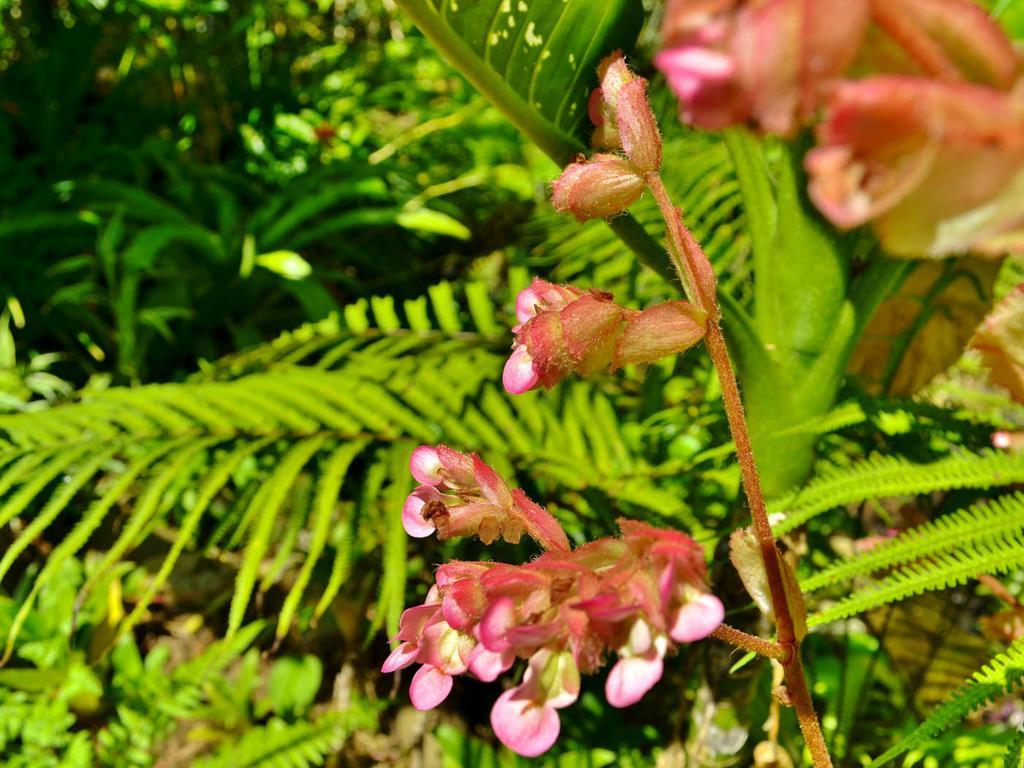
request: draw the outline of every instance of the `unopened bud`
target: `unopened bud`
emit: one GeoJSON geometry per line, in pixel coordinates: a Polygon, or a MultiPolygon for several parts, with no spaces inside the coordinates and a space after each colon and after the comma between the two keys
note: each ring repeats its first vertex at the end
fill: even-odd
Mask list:
{"type": "Polygon", "coordinates": [[[672,301],[650,307],[630,319],[616,345],[615,361],[618,366],[649,363],[672,354],[678,354],[698,343],[705,333],[707,313],[686,301],[672,301]]]}
{"type": "Polygon", "coordinates": [[[560,213],[570,213],[580,221],[596,218],[606,218],[622,213],[640,197],[645,187],[644,179],[630,162],[616,155],[599,154],[585,162],[576,162],[568,166],[554,183],[552,197],[553,208],[560,213]]]}
{"type": "Polygon", "coordinates": [[[601,62],[598,69],[600,87],[593,92],[589,105],[590,117],[596,128],[592,138],[592,145],[601,149],[623,149],[634,166],[644,174],[660,169],[662,145],[656,122],[647,97],[647,81],[633,73],[628,67],[620,50],[616,51],[601,62]]]}

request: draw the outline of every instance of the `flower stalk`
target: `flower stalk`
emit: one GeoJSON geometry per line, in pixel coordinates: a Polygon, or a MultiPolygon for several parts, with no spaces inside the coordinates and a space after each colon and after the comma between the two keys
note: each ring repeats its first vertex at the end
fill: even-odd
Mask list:
{"type": "Polygon", "coordinates": [[[728,423],[736,448],[743,483],[767,579],[777,630],[777,643],[771,643],[751,637],[730,628],[720,629],[716,636],[739,647],[774,658],[774,645],[784,650],[781,661],[784,671],[787,690],[815,768],[831,768],[832,763],[811,698],[803,668],[792,610],[786,592],[780,557],[768,519],[765,500],[757,469],[739,387],[719,321],[721,314],[715,294],[710,262],[683,222],[679,210],[674,205],[658,173],[648,173],[645,178],[665,220],[668,237],[668,253],[691,300],[708,313],[704,340],[720,383],[728,423]]]}

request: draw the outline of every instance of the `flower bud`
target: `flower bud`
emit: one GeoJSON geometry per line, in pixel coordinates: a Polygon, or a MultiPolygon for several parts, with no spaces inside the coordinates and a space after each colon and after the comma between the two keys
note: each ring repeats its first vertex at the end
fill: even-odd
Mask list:
{"type": "Polygon", "coordinates": [[[589,160],[571,163],[553,184],[552,203],[555,210],[560,213],[571,213],[579,222],[594,218],[607,218],[621,213],[640,198],[645,188],[645,181],[633,165],[623,158],[610,154],[598,154],[589,160]]]}
{"type": "MultiPolygon", "coordinates": [[[[628,365],[649,363],[668,355],[681,353],[698,342],[705,332],[706,312],[685,301],[669,302],[640,311],[623,307],[614,303],[610,294],[598,291],[584,292],[575,288],[563,286],[557,303],[533,304],[536,314],[513,329],[516,335],[512,353],[505,367],[502,381],[510,394],[519,394],[537,386],[551,387],[572,373],[587,375],[628,365]]],[[[529,297],[552,292],[552,285],[536,278],[533,284],[523,292],[529,297]]]]}
{"type": "Polygon", "coordinates": [[[620,366],[632,364],[644,364],[673,354],[677,354],[697,344],[705,334],[707,312],[685,301],[672,301],[651,307],[632,317],[626,325],[616,344],[615,362],[620,366]]]}
{"type": "Polygon", "coordinates": [[[597,148],[613,150],[621,148],[636,168],[643,173],[655,172],[660,168],[662,147],[656,121],[647,96],[647,81],[630,71],[620,51],[616,51],[601,62],[598,69],[600,86],[592,95],[589,106],[590,116],[596,127],[591,144],[597,148]]]}

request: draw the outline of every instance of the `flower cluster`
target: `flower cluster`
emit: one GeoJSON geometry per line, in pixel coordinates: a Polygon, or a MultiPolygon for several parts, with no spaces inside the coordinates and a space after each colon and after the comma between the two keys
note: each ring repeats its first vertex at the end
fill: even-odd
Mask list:
{"type": "Polygon", "coordinates": [[[683,120],[711,129],[749,121],[764,130],[790,136],[822,109],[825,116],[817,132],[818,146],[806,156],[811,197],[820,210],[841,228],[873,221],[884,246],[895,255],[938,256],[969,250],[1000,252],[1018,241],[1024,229],[1024,100],[1021,88],[1021,57],[997,24],[971,0],[723,0],[671,0],[663,27],[664,50],[654,60],[679,98],[683,120]]]}
{"type": "Polygon", "coordinates": [[[513,329],[515,336],[513,351],[504,369],[503,383],[508,393],[519,394],[539,386],[550,387],[573,372],[583,375],[633,364],[645,364],[672,354],[678,354],[695,345],[704,335],[706,319],[704,311],[685,301],[672,301],[653,306],[641,311],[616,305],[608,293],[554,284],[535,278],[530,286],[517,295],[516,312],[519,324],[513,329]]]}
{"type": "Polygon", "coordinates": [[[590,117],[596,128],[591,141],[596,148],[606,150],[589,159],[581,158],[568,166],[553,186],[552,203],[556,211],[572,213],[578,220],[609,217],[622,212],[640,197],[646,186],[645,175],[657,172],[661,165],[662,145],[655,118],[647,98],[647,81],[629,69],[621,52],[617,50],[603,60],[598,69],[601,85],[592,94],[589,106],[590,117]]]}
{"type": "MultiPolygon", "coordinates": [[[[665,656],[678,644],[704,639],[716,629],[724,616],[721,602],[708,592],[702,549],[686,535],[625,519],[619,521],[622,537],[597,540],[573,550],[556,546],[523,566],[491,562],[451,562],[440,567],[424,604],[407,609],[401,617],[397,646],[381,668],[387,673],[418,663],[409,691],[414,707],[427,710],[441,704],[452,689],[454,676],[469,675],[490,682],[511,668],[518,657],[527,661],[522,681],[499,696],[491,712],[491,724],[500,740],[522,756],[535,756],[549,749],[561,730],[557,711],[578,699],[581,673],[595,672],[609,652],[619,656],[606,679],[605,694],[611,705],[621,708],[638,702],[662,676],[665,656]]],[[[411,461],[414,477],[429,486],[466,488],[483,463],[439,446],[418,448],[411,461]]],[[[508,520],[521,513],[507,508],[508,520]]],[[[538,505],[529,504],[553,521],[538,505]]]]}

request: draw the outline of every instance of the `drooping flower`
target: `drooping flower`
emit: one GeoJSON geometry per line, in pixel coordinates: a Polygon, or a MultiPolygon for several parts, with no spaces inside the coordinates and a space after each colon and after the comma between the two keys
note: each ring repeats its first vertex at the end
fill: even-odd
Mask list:
{"type": "Polygon", "coordinates": [[[894,255],[938,257],[977,248],[1024,228],[1024,98],[986,88],[901,76],[880,76],[838,85],[830,98],[826,119],[817,131],[819,145],[806,156],[810,196],[816,205],[832,222],[845,229],[871,221],[885,248],[894,255]]]}
{"type": "MultiPolygon", "coordinates": [[[[535,756],[549,749],[560,731],[558,710],[572,704],[579,695],[581,673],[596,672],[610,653],[619,655],[606,681],[606,696],[611,705],[624,708],[639,701],[662,677],[665,657],[680,643],[694,642],[710,635],[723,619],[722,603],[708,592],[702,548],[684,534],[625,519],[619,521],[622,537],[600,539],[572,550],[554,547],[522,566],[493,562],[451,562],[441,566],[424,604],[407,609],[401,617],[396,646],[381,669],[388,673],[419,663],[410,685],[410,697],[415,708],[435,708],[450,694],[455,676],[468,675],[491,682],[512,667],[517,659],[529,660],[521,683],[499,695],[490,717],[497,738],[522,756],[535,756]]],[[[412,464],[418,478],[435,482],[439,493],[466,479],[467,456],[429,447],[416,450],[412,464]]],[[[544,511],[518,491],[514,502],[537,518],[544,511]]],[[[558,294],[536,285],[536,294],[556,302],[558,294]]],[[[559,538],[550,532],[538,542],[559,538]]]]}
{"type": "Polygon", "coordinates": [[[556,520],[542,508],[531,501],[521,491],[510,489],[501,477],[475,454],[463,454],[444,445],[420,447],[414,450],[410,459],[410,469],[414,479],[422,483],[407,498],[402,511],[403,528],[411,537],[425,538],[436,531],[441,539],[476,535],[486,544],[501,538],[516,544],[525,532],[547,549],[569,549],[568,539],[556,520]]]}
{"type": "Polygon", "coordinates": [[[518,394],[540,386],[550,387],[571,373],[586,375],[627,365],[649,363],[669,355],[681,353],[698,342],[703,336],[707,319],[704,311],[685,301],[666,302],[641,311],[627,308],[614,303],[610,294],[593,290],[587,291],[569,286],[557,286],[537,278],[517,299],[517,324],[512,353],[504,368],[503,382],[507,392],[518,394]]]}
{"type": "Polygon", "coordinates": [[[855,62],[869,22],[868,0],[763,0],[669,0],[662,28],[663,50],[655,58],[655,66],[662,71],[679,100],[682,120],[712,130],[743,122],[752,122],[768,132],[791,135],[816,109],[826,86],[855,62]]]}
{"type": "MultiPolygon", "coordinates": [[[[1024,402],[1024,284],[1020,284],[1005,297],[977,330],[970,346],[980,351],[993,383],[1008,390],[1012,398],[1019,402],[1024,402]]],[[[998,433],[1006,437],[1001,437],[997,447],[1009,447],[1013,444],[1009,437],[1010,433],[998,433]]]]}

